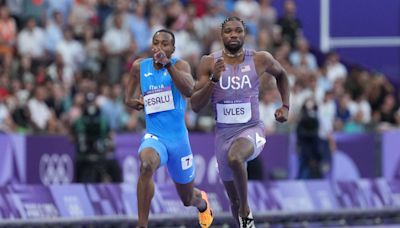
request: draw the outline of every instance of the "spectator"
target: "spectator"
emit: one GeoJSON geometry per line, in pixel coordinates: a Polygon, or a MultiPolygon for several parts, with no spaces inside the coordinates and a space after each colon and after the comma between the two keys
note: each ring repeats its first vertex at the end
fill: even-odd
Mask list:
{"type": "Polygon", "coordinates": [[[246,24],[247,34],[251,36],[252,37],[257,37],[258,33],[258,24],[260,17],[261,12],[260,11],[260,6],[258,2],[259,1],[251,0],[239,0],[235,2],[235,13],[246,22],[246,24]]]}
{"type": "Polygon", "coordinates": [[[46,96],[46,89],[42,86],[36,86],[34,97],[29,100],[27,104],[31,123],[33,128],[35,132],[40,133],[48,131],[53,133],[56,132],[56,123],[55,116],[51,109],[47,106],[45,102],[46,96]]]}
{"type": "Polygon", "coordinates": [[[75,0],[75,4],[73,4],[71,13],[69,17],[69,24],[72,28],[74,36],[78,38],[82,38],[83,36],[84,30],[87,26],[91,26],[94,27],[98,25],[97,12],[95,6],[95,1],[91,0],[75,0]]]}
{"type": "Polygon", "coordinates": [[[279,108],[279,104],[280,105],[277,101],[279,100],[277,96],[277,92],[275,87],[271,87],[273,88],[268,88],[264,90],[261,94],[260,105],[259,104],[260,117],[260,121],[261,119],[264,124],[265,128],[265,135],[269,135],[273,134],[276,130],[276,121],[274,117],[274,113],[277,108],[279,108]]]}
{"type": "Polygon", "coordinates": [[[333,133],[334,135],[334,127],[336,112],[336,106],[334,100],[333,91],[328,91],[324,96],[323,102],[319,104],[318,109],[318,113],[319,129],[318,133],[319,139],[319,150],[321,154],[321,170],[324,176],[327,177],[331,171],[332,163],[332,156],[333,148],[335,143],[333,133]]]}
{"type": "Polygon", "coordinates": [[[283,39],[289,42],[292,48],[295,44],[295,40],[301,35],[302,31],[301,32],[302,25],[300,21],[296,16],[296,4],[294,0],[285,0],[284,5],[284,15],[279,18],[277,23],[282,29],[282,35],[283,39]]]}
{"type": "MultiPolygon", "coordinates": [[[[11,95],[8,90],[8,89],[5,88],[4,82],[4,78],[0,78],[1,79],[0,84],[0,132],[6,131],[4,132],[12,131],[14,128],[14,124],[11,117],[9,108],[7,102],[7,98],[11,95]]],[[[5,74],[3,74],[2,77],[5,77],[5,74]]]]}
{"type": "Polygon", "coordinates": [[[145,15],[145,7],[144,3],[138,2],[140,3],[136,4],[134,12],[130,25],[131,36],[133,37],[136,43],[137,47],[137,52],[141,53],[147,51],[150,45],[149,41],[151,37],[150,33],[150,29],[147,21],[145,15]]]}
{"type": "Polygon", "coordinates": [[[57,44],[63,40],[63,29],[64,25],[63,21],[63,17],[61,13],[57,11],[54,11],[50,21],[47,22],[45,33],[46,31],[46,38],[45,36],[46,42],[46,49],[52,57],[53,56],[54,56],[56,52],[57,44]]]}
{"type": "Polygon", "coordinates": [[[373,115],[373,119],[375,123],[378,123],[378,129],[382,131],[391,129],[395,127],[400,125],[400,122],[398,122],[398,116],[396,116],[397,109],[396,104],[395,96],[392,94],[387,94],[383,102],[379,109],[374,111],[373,115]]]}
{"type": "Polygon", "coordinates": [[[320,126],[318,116],[318,109],[317,105],[312,98],[306,100],[302,108],[301,113],[301,117],[298,123],[296,132],[297,136],[297,142],[299,150],[299,166],[298,179],[314,179],[322,177],[321,162],[322,158],[319,145],[319,139],[318,134],[320,126]]]}
{"type": "Polygon", "coordinates": [[[388,81],[384,75],[380,73],[375,73],[371,79],[370,78],[371,82],[366,89],[367,89],[367,94],[368,100],[371,105],[371,110],[376,110],[380,108],[382,103],[383,103],[386,96],[394,92],[394,88],[393,87],[388,81]]]}
{"type": "Polygon", "coordinates": [[[82,64],[86,58],[84,50],[80,42],[79,42],[73,38],[73,32],[71,27],[66,27],[63,32],[64,34],[64,38],[57,46],[57,54],[59,54],[62,59],[62,64],[64,69],[63,74],[62,80],[68,88],[74,81],[73,74],[81,69],[82,64]]]}
{"type": "Polygon", "coordinates": [[[75,121],[71,130],[72,134],[77,146],[76,167],[76,181],[86,183],[111,182],[121,182],[122,178],[120,168],[114,157],[111,133],[106,121],[101,114],[101,112],[95,102],[95,94],[91,93],[88,93],[85,98],[83,112],[82,116],[75,121]]]}
{"type": "Polygon", "coordinates": [[[16,42],[17,30],[17,26],[15,21],[9,14],[8,8],[5,6],[1,6],[0,9],[0,62],[3,62],[4,67],[7,71],[8,70],[10,69],[13,58],[14,52],[14,46],[16,42]]]}
{"type": "Polygon", "coordinates": [[[349,109],[350,95],[347,93],[343,94],[341,94],[337,99],[336,103],[336,107],[335,126],[335,130],[340,131],[342,131],[344,129],[345,125],[351,121],[352,117],[351,113],[349,109]]]}
{"type": "Polygon", "coordinates": [[[353,95],[353,99],[349,102],[349,109],[353,117],[358,116],[357,118],[359,118],[359,123],[363,125],[366,125],[370,123],[372,118],[372,112],[371,107],[367,100],[366,101],[365,93],[362,91],[358,91],[353,95]]]}
{"type": "Polygon", "coordinates": [[[46,37],[44,31],[41,27],[37,26],[35,19],[31,17],[26,20],[25,28],[18,34],[18,50],[20,55],[26,57],[31,58],[34,63],[41,62],[45,61],[46,55],[46,37]]]}
{"type": "Polygon", "coordinates": [[[336,52],[332,51],[333,52],[328,53],[326,59],[326,75],[328,80],[333,84],[336,80],[340,80],[344,81],[347,77],[347,70],[345,66],[340,62],[340,58],[338,54],[336,52]]]}
{"type": "Polygon", "coordinates": [[[102,60],[101,51],[101,43],[98,39],[94,37],[94,30],[91,26],[87,25],[84,30],[83,33],[83,47],[86,54],[86,60],[84,63],[83,68],[91,71],[95,74],[99,74],[101,70],[101,66],[100,64],[102,60]]]}
{"type": "Polygon", "coordinates": [[[119,132],[123,130],[127,122],[129,117],[127,111],[125,110],[125,106],[122,100],[121,93],[122,95],[122,89],[120,84],[116,84],[111,87],[111,91],[110,96],[106,99],[105,99],[103,103],[100,107],[102,113],[111,131],[115,132],[119,132]]]}
{"type": "Polygon", "coordinates": [[[267,29],[271,34],[273,27],[277,20],[277,14],[276,10],[271,4],[272,1],[270,0],[260,0],[259,2],[260,14],[258,24],[258,26],[260,30],[265,29],[267,29]]]}
{"type": "Polygon", "coordinates": [[[45,0],[45,6],[47,13],[47,18],[51,18],[54,14],[55,12],[59,12],[62,18],[62,22],[63,21],[67,22],[73,5],[74,4],[74,0],[56,0],[58,1],[50,0],[45,0]]]}
{"type": "Polygon", "coordinates": [[[131,36],[128,30],[124,29],[122,19],[122,15],[116,15],[112,18],[114,18],[114,27],[107,30],[102,39],[102,43],[104,51],[106,57],[107,79],[108,83],[114,84],[118,82],[122,72],[121,70],[123,65],[123,58],[126,52],[128,51],[131,44],[131,36]]]}
{"type": "Polygon", "coordinates": [[[289,57],[291,63],[296,67],[305,67],[307,70],[312,71],[316,71],[318,66],[317,67],[317,62],[316,58],[309,50],[309,44],[306,38],[302,37],[300,37],[296,39],[296,50],[292,52],[291,53],[289,57]]]}
{"type": "Polygon", "coordinates": [[[121,23],[120,27],[125,30],[129,31],[130,27],[130,21],[132,20],[132,16],[128,10],[129,10],[129,0],[116,0],[114,4],[115,4],[114,12],[107,17],[105,23],[105,31],[107,31],[114,27],[115,27],[115,16],[120,17],[121,23]]]}
{"type": "Polygon", "coordinates": [[[273,46],[273,42],[271,34],[269,30],[267,29],[262,29],[258,31],[257,46],[258,49],[267,51],[271,53],[274,51],[273,46]]]}
{"type": "Polygon", "coordinates": [[[98,0],[96,10],[97,8],[97,12],[98,22],[100,27],[99,29],[99,33],[103,34],[105,30],[105,23],[107,18],[112,14],[113,10],[113,9],[111,6],[111,0],[98,0]]]}

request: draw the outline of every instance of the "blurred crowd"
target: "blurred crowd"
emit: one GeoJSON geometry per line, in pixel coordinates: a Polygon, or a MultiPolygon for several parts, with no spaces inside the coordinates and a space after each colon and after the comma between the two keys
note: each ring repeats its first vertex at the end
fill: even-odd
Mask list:
{"type": "MultiPolygon", "coordinates": [[[[382,73],[369,71],[360,67],[345,65],[336,52],[322,53],[311,48],[307,39],[302,32],[302,23],[296,16],[296,3],[292,0],[281,1],[284,11],[280,15],[272,5],[272,0],[114,0],[0,0],[0,131],[12,132],[56,134],[67,134],[82,117],[96,113],[101,115],[111,132],[135,131],[140,133],[145,128],[143,113],[128,109],[123,103],[123,90],[128,80],[130,67],[136,58],[151,56],[149,49],[153,33],[159,29],[166,28],[174,32],[176,39],[176,49],[174,56],[189,61],[195,78],[196,67],[202,55],[210,53],[221,48],[219,37],[221,23],[226,16],[237,15],[245,21],[247,32],[245,47],[270,52],[283,66],[289,74],[291,95],[289,124],[277,124],[274,119],[275,108],[281,105],[275,82],[272,76],[263,77],[260,99],[260,115],[266,126],[266,133],[293,131],[305,110],[314,107],[319,121],[318,135],[322,138],[328,138],[333,131],[362,132],[372,130],[386,130],[400,126],[399,94],[382,73]]],[[[196,114],[188,108],[186,118],[189,131],[212,131],[215,122],[210,107],[196,114]]]]}

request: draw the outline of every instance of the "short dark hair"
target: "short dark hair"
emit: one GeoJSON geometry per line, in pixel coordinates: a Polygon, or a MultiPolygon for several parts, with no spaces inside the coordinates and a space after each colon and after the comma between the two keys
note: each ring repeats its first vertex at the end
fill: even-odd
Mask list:
{"type": "Polygon", "coordinates": [[[240,18],[236,16],[230,16],[232,17],[228,17],[222,22],[221,27],[221,29],[223,29],[226,23],[230,21],[237,21],[241,22],[244,28],[246,28],[244,21],[240,18]]]}
{"type": "Polygon", "coordinates": [[[165,29],[161,29],[157,31],[156,31],[153,36],[153,40],[154,38],[154,37],[157,33],[162,32],[170,34],[172,37],[172,44],[174,47],[175,43],[175,37],[172,31],[165,29]]]}

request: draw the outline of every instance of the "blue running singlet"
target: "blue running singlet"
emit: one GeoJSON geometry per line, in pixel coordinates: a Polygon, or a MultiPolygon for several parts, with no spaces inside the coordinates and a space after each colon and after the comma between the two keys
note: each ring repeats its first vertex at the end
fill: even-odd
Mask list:
{"type": "MultiPolygon", "coordinates": [[[[146,119],[146,133],[142,140],[139,150],[139,154],[145,148],[153,148],[159,154],[161,163],[160,166],[167,165],[168,170],[172,179],[177,183],[183,184],[191,182],[194,178],[195,169],[186,126],[184,117],[186,106],[186,100],[175,86],[167,69],[165,68],[158,70],[153,67],[153,58],[148,58],[141,61],[140,66],[140,80],[141,92],[144,99],[146,119]]],[[[176,64],[177,58],[171,58],[172,64],[176,64]]]]}

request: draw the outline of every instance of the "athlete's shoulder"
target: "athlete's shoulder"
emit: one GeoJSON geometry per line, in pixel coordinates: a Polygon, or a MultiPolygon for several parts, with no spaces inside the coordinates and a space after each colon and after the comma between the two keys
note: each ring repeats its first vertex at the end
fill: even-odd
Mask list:
{"type": "Polygon", "coordinates": [[[172,64],[179,68],[180,70],[185,69],[186,72],[189,68],[190,70],[190,64],[185,60],[178,58],[171,58],[172,64]]]}
{"type": "Polygon", "coordinates": [[[141,64],[152,62],[154,60],[151,58],[139,58],[138,60],[140,65],[141,64]]]}
{"type": "Polygon", "coordinates": [[[252,54],[256,57],[265,58],[272,58],[272,55],[267,51],[257,51],[253,50],[254,54],[252,54]]]}
{"type": "Polygon", "coordinates": [[[184,63],[182,64],[187,64],[189,63],[185,60],[180,58],[174,57],[173,58],[172,56],[171,61],[173,64],[179,64],[177,63],[181,64],[184,63]]]}
{"type": "Polygon", "coordinates": [[[141,62],[145,59],[143,58],[137,58],[132,64],[131,68],[133,69],[131,70],[135,69],[139,69],[141,62]]]}
{"type": "Polygon", "coordinates": [[[266,51],[254,51],[253,57],[255,62],[259,62],[265,64],[267,62],[269,62],[273,60],[273,56],[268,52],[266,51]]]}
{"type": "Polygon", "coordinates": [[[131,67],[131,71],[136,71],[136,72],[140,70],[140,67],[141,65],[146,63],[147,62],[152,61],[152,59],[150,58],[139,58],[137,59],[133,62],[131,67]]]}

